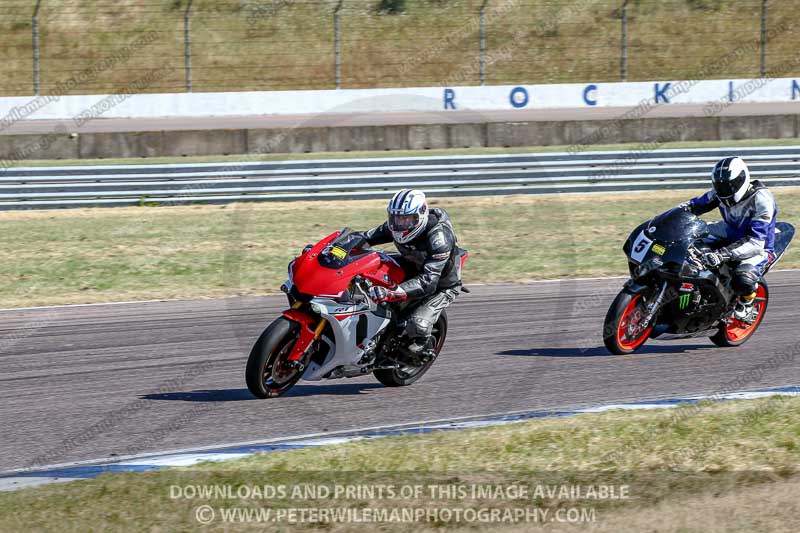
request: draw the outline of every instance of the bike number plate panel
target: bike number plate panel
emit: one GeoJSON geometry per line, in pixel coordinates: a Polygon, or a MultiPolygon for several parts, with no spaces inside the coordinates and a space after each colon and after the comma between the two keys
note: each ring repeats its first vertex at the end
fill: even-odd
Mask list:
{"type": "Polygon", "coordinates": [[[646,237],[643,230],[636,239],[631,249],[631,259],[638,263],[641,263],[653,244],[653,241],[646,237]]]}

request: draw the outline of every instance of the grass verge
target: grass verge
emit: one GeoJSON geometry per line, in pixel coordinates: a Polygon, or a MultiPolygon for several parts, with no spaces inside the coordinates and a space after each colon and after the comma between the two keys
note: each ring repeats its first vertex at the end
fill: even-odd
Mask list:
{"type": "MultiPolygon", "coordinates": [[[[136,158],[88,159],[42,160],[23,160],[10,162],[11,167],[110,165],[216,163],[252,161],[270,161],[369,158],[476,155],[497,155],[527,153],[568,151],[572,146],[566,145],[521,147],[490,147],[423,150],[366,151],[273,154],[249,154],[205,156],[136,158]]],[[[798,144],[798,139],[766,139],[718,141],[669,142],[659,145],[659,149],[675,149],[698,148],[783,146],[793,146],[798,144]]],[[[642,150],[642,143],[627,143],[615,144],[591,145],[585,149],[588,151],[642,150]]]]}
{"type": "MultiPolygon", "coordinates": [[[[620,1],[595,0],[578,3],[541,0],[485,2],[481,0],[393,0],[404,7],[402,15],[381,14],[380,0],[316,1],[281,0],[246,2],[239,0],[194,0],[190,13],[193,92],[336,88],[336,57],[341,61],[341,83],[344,88],[476,85],[481,81],[478,52],[481,35],[478,12],[485,5],[485,70],[487,84],[509,84],[620,81],[620,1]],[[341,4],[341,54],[334,55],[334,9],[341,4]]],[[[181,92],[185,90],[183,18],[191,3],[186,0],[163,2],[119,2],[120,10],[92,0],[49,0],[37,8],[40,37],[40,94],[52,94],[58,89],[73,94],[112,93],[133,85],[142,92],[181,92]],[[145,31],[155,33],[155,40],[103,68],[96,68],[145,31]],[[148,70],[162,72],[154,81],[136,84],[148,70]]],[[[758,2],[727,0],[663,0],[630,2],[627,6],[629,41],[626,78],[631,81],[759,77],[761,16],[758,2]],[[725,36],[736,33],[736,43],[725,36]]],[[[0,20],[5,75],[0,80],[0,92],[5,95],[31,95],[33,70],[32,29],[33,2],[17,2],[0,20]]],[[[793,60],[797,42],[794,3],[787,0],[772,0],[768,10],[768,76],[795,69],[793,60]]]]}
{"type": "MultiPolygon", "coordinates": [[[[344,201],[338,202],[255,203],[218,206],[149,207],[52,211],[6,212],[0,214],[4,230],[0,236],[0,275],[7,282],[0,285],[0,307],[7,307],[165,298],[211,297],[272,293],[286,277],[286,265],[304,246],[345,226],[367,230],[385,218],[385,201],[344,201]]],[[[462,245],[472,252],[465,270],[466,282],[521,282],[538,279],[622,275],[627,271],[621,244],[635,225],[683,201],[698,191],[662,192],[647,193],[460,198],[432,201],[450,213],[462,245]]],[[[773,190],[780,205],[780,220],[800,219],[800,188],[780,188],[773,190]]],[[[783,268],[800,267],[800,253],[792,247],[781,262],[783,268]]]]}
{"type": "MultiPolygon", "coordinates": [[[[701,404],[662,411],[620,411],[527,422],[492,428],[380,439],[378,447],[371,441],[254,456],[238,461],[144,473],[104,475],[96,479],[0,494],[0,530],[104,530],[108,529],[178,531],[197,527],[196,507],[210,504],[218,513],[212,527],[219,530],[256,529],[264,524],[226,524],[221,521],[220,508],[269,509],[271,513],[292,508],[392,509],[401,508],[485,508],[511,512],[536,508],[554,518],[560,510],[570,523],[546,522],[547,529],[590,528],[603,531],[796,531],[798,472],[800,465],[800,398],[784,396],[752,401],[701,404]],[[232,492],[232,497],[187,497],[200,485],[213,485],[232,492]],[[301,499],[294,490],[326,486],[329,496],[322,489],[301,499]],[[243,488],[252,495],[257,487],[266,497],[241,498],[243,488]],[[284,487],[284,492],[270,496],[266,487],[284,487]],[[367,493],[347,492],[347,487],[368,487],[367,493]]],[[[537,523],[459,523],[427,519],[420,522],[382,525],[381,530],[422,530],[467,525],[473,530],[531,530],[537,523]]],[[[331,524],[330,531],[353,531],[360,524],[331,524]]],[[[309,523],[291,525],[292,530],[319,527],[309,523]]]]}

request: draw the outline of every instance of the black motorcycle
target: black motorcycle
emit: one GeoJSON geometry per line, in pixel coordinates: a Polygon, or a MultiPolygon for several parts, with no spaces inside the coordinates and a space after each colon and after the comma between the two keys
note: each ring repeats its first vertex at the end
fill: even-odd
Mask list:
{"type": "MultiPolygon", "coordinates": [[[[707,268],[702,261],[702,254],[712,251],[713,243],[709,242],[707,226],[703,220],[681,208],[674,208],[637,227],[626,240],[623,249],[628,258],[631,277],[611,305],[605,319],[603,336],[605,345],[610,352],[620,355],[633,353],[649,339],[659,338],[668,340],[708,335],[716,345],[726,347],[741,345],[753,335],[763,320],[769,300],[769,288],[763,276],[759,282],[753,311],[747,321],[734,318],[731,313],[736,296],[731,288],[732,266],[725,264],[713,269],[707,268]]],[[[794,226],[780,221],[776,226],[774,258],[764,270],[764,275],[777,263],[788,247],[794,234],[794,226]]]]}

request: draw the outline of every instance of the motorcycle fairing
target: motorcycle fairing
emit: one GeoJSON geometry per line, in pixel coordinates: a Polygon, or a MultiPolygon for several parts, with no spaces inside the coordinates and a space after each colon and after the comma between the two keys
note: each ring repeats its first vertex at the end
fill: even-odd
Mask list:
{"type": "MultiPolygon", "coordinates": [[[[727,265],[722,267],[718,274],[708,270],[690,260],[690,248],[708,234],[706,223],[690,213],[676,207],[637,227],[622,246],[631,266],[631,278],[623,289],[632,294],[646,294],[652,287],[646,280],[652,275],[675,282],[690,281],[697,291],[701,291],[709,297],[708,302],[719,302],[719,315],[723,313],[729,301],[733,298],[733,292],[724,280],[730,277],[731,273],[727,265]]],[[[652,338],[658,337],[663,334],[692,336],[716,328],[720,318],[713,316],[701,321],[699,316],[678,307],[677,296],[673,295],[660,309],[652,338]]]]}
{"type": "Polygon", "coordinates": [[[655,217],[651,220],[640,225],[630,235],[623,246],[623,250],[631,262],[638,265],[644,264],[650,261],[656,261],[665,266],[666,270],[673,270],[675,274],[680,274],[689,248],[696,240],[708,234],[706,223],[692,214],[679,208],[675,208],[655,217]]]}
{"type": "Polygon", "coordinates": [[[365,347],[383,331],[391,322],[391,316],[378,316],[372,310],[369,303],[343,304],[328,298],[314,298],[311,303],[312,309],[327,321],[333,334],[330,344],[331,348],[322,362],[311,361],[304,373],[303,379],[311,381],[321,380],[334,369],[338,367],[345,367],[357,371],[362,365],[357,364],[365,354],[365,347]]]}
{"type": "Polygon", "coordinates": [[[765,274],[774,267],[786,252],[793,238],[795,232],[795,228],[792,224],[784,222],[776,222],[776,231],[774,247],[774,257],[770,263],[764,268],[764,274],[765,274]]]}
{"type": "MultiPolygon", "coordinates": [[[[330,235],[296,258],[290,267],[290,280],[300,293],[325,298],[341,298],[356,275],[361,275],[382,286],[393,286],[403,281],[405,274],[402,268],[386,254],[372,249],[360,247],[355,239],[339,245],[336,241],[342,236],[343,238],[354,235],[345,230],[330,235]]],[[[367,244],[361,239],[362,244],[367,244]]]]}

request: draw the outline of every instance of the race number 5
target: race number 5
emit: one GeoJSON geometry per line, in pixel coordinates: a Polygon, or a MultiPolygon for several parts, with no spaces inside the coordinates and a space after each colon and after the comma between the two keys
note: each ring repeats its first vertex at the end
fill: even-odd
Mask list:
{"type": "Polygon", "coordinates": [[[635,261],[639,263],[641,262],[649,250],[653,242],[645,236],[643,230],[639,235],[635,241],[631,250],[631,258],[635,261]]]}

